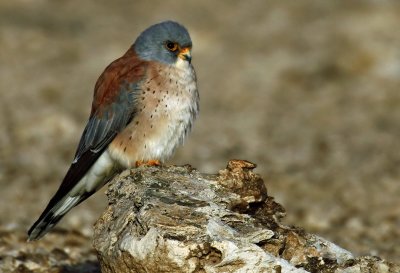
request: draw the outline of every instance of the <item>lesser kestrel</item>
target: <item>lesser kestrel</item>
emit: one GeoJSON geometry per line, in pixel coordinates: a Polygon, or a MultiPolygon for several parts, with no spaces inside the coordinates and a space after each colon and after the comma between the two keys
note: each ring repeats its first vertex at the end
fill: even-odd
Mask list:
{"type": "Polygon", "coordinates": [[[140,34],[134,43],[123,56],[112,62],[101,75],[95,85],[91,114],[82,135],[73,161],[59,188],[41,215],[28,232],[29,240],[37,240],[46,234],[67,212],[90,196],[108,182],[118,170],[143,164],[156,164],[169,158],[177,146],[182,143],[199,111],[199,99],[195,72],[191,63],[191,54],[192,42],[188,32],[182,25],[171,21],[166,21],[150,27],[140,34]]]}

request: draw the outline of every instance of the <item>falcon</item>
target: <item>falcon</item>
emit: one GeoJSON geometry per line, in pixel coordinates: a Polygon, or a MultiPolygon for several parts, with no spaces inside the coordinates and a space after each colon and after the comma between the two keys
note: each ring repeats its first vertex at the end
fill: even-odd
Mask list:
{"type": "Polygon", "coordinates": [[[165,21],[154,25],[143,31],[124,55],[107,66],[95,84],[93,101],[90,116],[82,135],[73,161],[60,186],[41,215],[28,232],[28,241],[37,240],[44,236],[69,211],[101,188],[120,170],[141,165],[159,165],[172,155],[177,146],[183,143],[199,111],[199,97],[194,69],[191,63],[192,41],[186,28],[177,22],[165,21]]]}

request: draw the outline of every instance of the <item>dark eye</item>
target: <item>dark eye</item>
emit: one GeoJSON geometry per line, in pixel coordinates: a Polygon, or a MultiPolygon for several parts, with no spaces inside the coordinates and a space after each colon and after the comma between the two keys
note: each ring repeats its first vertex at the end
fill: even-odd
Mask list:
{"type": "Polygon", "coordinates": [[[178,47],[177,43],[175,43],[170,41],[166,41],[165,43],[165,47],[170,51],[175,51],[179,48],[178,47]]]}

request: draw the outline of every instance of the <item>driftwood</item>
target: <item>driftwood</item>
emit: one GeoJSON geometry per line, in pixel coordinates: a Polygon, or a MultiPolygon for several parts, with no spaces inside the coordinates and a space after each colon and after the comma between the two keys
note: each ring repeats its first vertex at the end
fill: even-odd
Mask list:
{"type": "Polygon", "coordinates": [[[220,171],[218,175],[202,174],[189,166],[177,167],[141,167],[137,169],[127,170],[114,179],[107,192],[109,206],[95,224],[94,231],[94,245],[103,273],[122,272],[316,272],[400,272],[400,267],[375,257],[354,257],[351,253],[320,237],[310,234],[299,228],[285,226],[279,222],[285,214],[284,208],[268,195],[265,184],[261,177],[253,172],[255,165],[247,161],[231,160],[225,170],[220,171]]]}

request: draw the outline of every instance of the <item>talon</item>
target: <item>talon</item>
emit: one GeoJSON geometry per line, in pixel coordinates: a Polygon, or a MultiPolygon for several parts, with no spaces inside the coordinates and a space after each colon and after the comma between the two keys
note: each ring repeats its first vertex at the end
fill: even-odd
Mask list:
{"type": "Polygon", "coordinates": [[[146,161],[136,161],[135,163],[136,167],[143,166],[143,165],[146,166],[161,166],[161,162],[158,160],[150,160],[146,161]]]}

